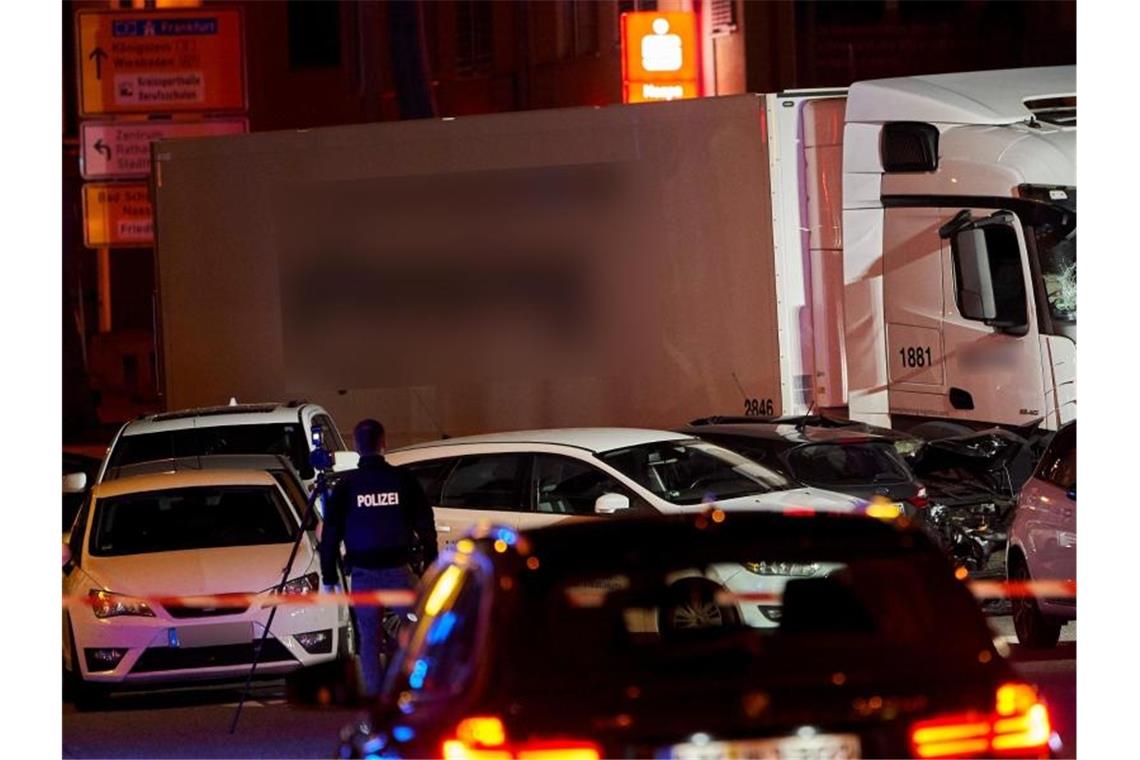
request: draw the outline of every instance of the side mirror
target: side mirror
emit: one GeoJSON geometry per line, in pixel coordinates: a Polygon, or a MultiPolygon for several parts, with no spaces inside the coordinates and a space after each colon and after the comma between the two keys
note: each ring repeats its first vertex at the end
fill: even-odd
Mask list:
{"type": "Polygon", "coordinates": [[[954,236],[954,259],[958,276],[958,296],[960,311],[965,318],[982,321],[995,319],[997,315],[996,302],[989,256],[984,229],[972,227],[957,232],[954,236]]]}
{"type": "Polygon", "coordinates": [[[67,473],[62,476],[62,491],[66,494],[84,493],[87,485],[87,475],[83,472],[67,473]]]}
{"type": "Polygon", "coordinates": [[[72,553],[68,543],[64,542],[62,545],[62,566],[65,568],[71,564],[72,560],[72,553]]]}
{"type": "Polygon", "coordinates": [[[357,469],[359,462],[359,453],[348,451],[335,451],[332,456],[332,471],[339,472],[357,469]]]}
{"type": "Polygon", "coordinates": [[[941,238],[950,239],[956,282],[956,299],[960,314],[967,319],[980,321],[1003,332],[1023,336],[1028,330],[1028,299],[1024,278],[1024,243],[1017,218],[1012,212],[1000,211],[984,219],[977,220],[970,217],[968,210],[963,210],[939,229],[941,238]]]}
{"type": "Polygon", "coordinates": [[[624,495],[615,493],[605,493],[598,497],[595,503],[595,512],[598,514],[613,514],[630,508],[630,501],[628,497],[624,495]]]}

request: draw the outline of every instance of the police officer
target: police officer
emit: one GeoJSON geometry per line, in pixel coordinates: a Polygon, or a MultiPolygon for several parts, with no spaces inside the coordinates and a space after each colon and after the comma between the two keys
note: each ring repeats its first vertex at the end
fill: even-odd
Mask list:
{"type": "MultiPolygon", "coordinates": [[[[417,536],[422,545],[426,564],[430,564],[438,554],[436,532],[431,508],[416,478],[409,472],[391,465],[384,459],[385,433],[383,425],[375,419],[364,419],[354,429],[355,446],[360,456],[358,468],[336,483],[327,506],[320,546],[322,579],[326,586],[336,585],[336,565],[343,540],[352,592],[414,588],[416,581],[410,563],[417,536]]],[[[378,693],[383,673],[380,664],[380,653],[390,654],[391,647],[381,626],[384,610],[379,605],[356,606],[365,694],[370,697],[378,693]]]]}

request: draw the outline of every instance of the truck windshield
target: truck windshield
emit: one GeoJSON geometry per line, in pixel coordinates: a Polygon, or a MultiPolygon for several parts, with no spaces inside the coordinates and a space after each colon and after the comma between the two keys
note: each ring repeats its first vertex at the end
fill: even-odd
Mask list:
{"type": "Polygon", "coordinates": [[[1077,295],[1076,231],[1074,226],[1067,234],[1060,234],[1056,228],[1050,227],[1036,227],[1037,246],[1042,278],[1050,312],[1053,319],[1076,323],[1077,295]]]}
{"type": "Polygon", "coordinates": [[[790,489],[793,485],[783,476],[748,459],[718,446],[702,442],[681,440],[654,443],[611,451],[598,455],[602,460],[663,499],[679,505],[688,505],[790,489]]]}

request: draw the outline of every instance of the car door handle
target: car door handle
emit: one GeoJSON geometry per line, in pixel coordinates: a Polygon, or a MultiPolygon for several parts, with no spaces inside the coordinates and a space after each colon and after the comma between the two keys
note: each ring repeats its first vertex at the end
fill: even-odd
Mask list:
{"type": "Polygon", "coordinates": [[[437,525],[437,531],[444,533],[450,533],[452,529],[451,530],[451,526],[445,525],[437,525]]]}

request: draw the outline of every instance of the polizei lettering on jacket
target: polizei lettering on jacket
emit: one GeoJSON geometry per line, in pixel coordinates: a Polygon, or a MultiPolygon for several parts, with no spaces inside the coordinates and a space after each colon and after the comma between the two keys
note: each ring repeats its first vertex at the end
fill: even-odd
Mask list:
{"type": "Polygon", "coordinates": [[[356,507],[362,507],[393,506],[399,505],[399,492],[394,491],[390,492],[363,494],[357,494],[356,507]]]}

